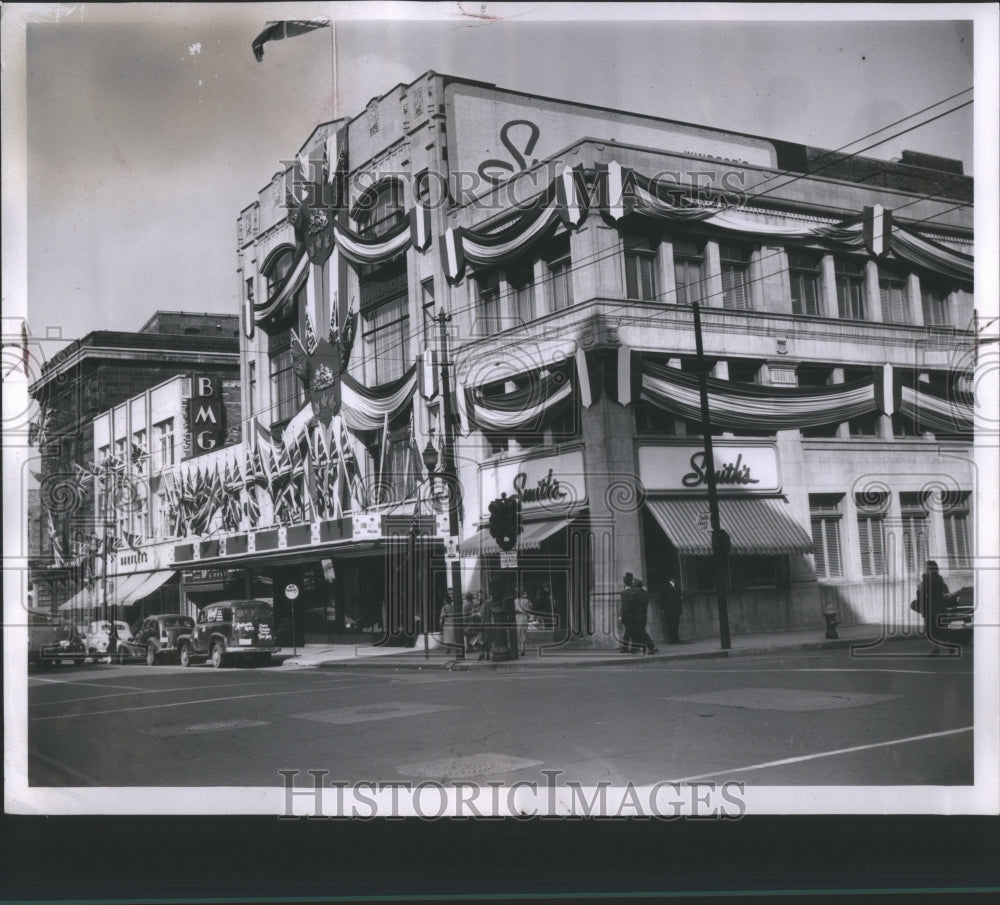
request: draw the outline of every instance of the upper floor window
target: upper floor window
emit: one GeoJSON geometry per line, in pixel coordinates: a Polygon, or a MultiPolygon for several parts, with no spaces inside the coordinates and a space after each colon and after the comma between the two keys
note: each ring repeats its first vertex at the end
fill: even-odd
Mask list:
{"type": "Polygon", "coordinates": [[[405,255],[399,255],[389,261],[378,265],[367,265],[361,268],[359,279],[361,302],[363,349],[361,356],[364,379],[370,385],[377,385],[394,380],[404,373],[408,359],[409,327],[408,278],[405,255]]]}
{"type": "Polygon", "coordinates": [[[378,238],[394,230],[406,216],[403,204],[403,185],[397,180],[391,179],[384,182],[365,193],[359,200],[353,216],[358,226],[358,231],[361,235],[371,238],[378,238]]]}
{"type": "Polygon", "coordinates": [[[749,310],[752,306],[750,284],[750,250],[734,245],[719,245],[723,295],[723,308],[749,310]]]}
{"type": "Polygon", "coordinates": [[[489,335],[501,331],[500,288],[499,275],[495,272],[478,275],[475,279],[477,294],[477,332],[481,335],[489,335]]]}
{"type": "Polygon", "coordinates": [[[291,327],[269,335],[268,349],[269,357],[272,407],[271,412],[274,423],[288,421],[298,412],[303,394],[303,388],[292,367],[291,340],[291,327]]]}
{"type": "Polygon", "coordinates": [[[836,257],[834,261],[836,289],[839,315],[842,319],[866,320],[864,265],[851,259],[836,257]]]}
{"type": "Polygon", "coordinates": [[[818,316],[820,312],[820,262],[818,256],[800,251],[788,251],[788,257],[793,313],[803,315],[818,316]]]}
{"type": "Polygon", "coordinates": [[[508,270],[507,275],[514,307],[516,322],[520,324],[527,324],[535,318],[534,270],[531,262],[524,262],[508,270]]]}
{"type": "Polygon", "coordinates": [[[682,240],[673,242],[674,271],[676,292],[675,297],[677,304],[701,303],[704,297],[704,266],[705,262],[703,248],[691,241],[682,240]]]}
{"type": "Polygon", "coordinates": [[[906,278],[879,268],[879,287],[882,309],[883,322],[901,324],[909,323],[908,300],[906,282],[906,278]]]}
{"type": "Polygon", "coordinates": [[[625,278],[628,299],[655,300],[658,294],[656,267],[656,244],[651,240],[633,237],[625,241],[625,278]]]}
{"type": "Polygon", "coordinates": [[[154,425],[154,435],[156,446],[157,463],[159,467],[168,467],[174,465],[174,418],[169,418],[154,425]]]}
{"type": "Polygon", "coordinates": [[[571,260],[568,237],[563,237],[562,241],[558,242],[552,250],[547,260],[548,280],[548,287],[552,311],[564,310],[573,304],[571,260]]]}
{"type": "Polygon", "coordinates": [[[921,298],[924,326],[943,326],[948,324],[948,315],[947,311],[948,293],[945,289],[921,278],[921,298]]]}
{"type": "Polygon", "coordinates": [[[140,430],[134,433],[131,454],[132,461],[136,471],[139,474],[144,474],[146,470],[146,463],[148,458],[147,439],[147,432],[144,430],[140,430]]]}

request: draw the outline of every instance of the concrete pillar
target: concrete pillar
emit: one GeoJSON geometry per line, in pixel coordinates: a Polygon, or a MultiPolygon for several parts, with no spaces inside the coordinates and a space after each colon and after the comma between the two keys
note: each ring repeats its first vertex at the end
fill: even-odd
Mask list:
{"type": "MultiPolygon", "coordinates": [[[[591,641],[593,647],[607,649],[617,646],[617,610],[621,578],[627,570],[645,577],[642,534],[641,511],[635,504],[635,487],[634,418],[631,409],[609,399],[606,393],[602,393],[600,399],[582,413],[589,511],[595,526],[603,526],[613,520],[613,544],[603,551],[599,545],[594,552],[594,584],[591,594],[591,609],[594,631],[591,641]]],[[[613,362],[615,357],[608,355],[606,362],[613,362]]]]}
{"type": "Polygon", "coordinates": [[[914,274],[909,274],[906,279],[906,291],[908,307],[908,322],[913,325],[920,326],[924,326],[923,311],[919,278],[914,274]]]}
{"type": "MultiPolygon", "coordinates": [[[[844,384],[845,380],[845,373],[844,368],[833,368],[827,383],[830,385],[844,384]]],[[[850,434],[848,422],[840,422],[837,427],[836,437],[844,439],[850,439],[850,434]]]]}
{"type": "Polygon", "coordinates": [[[579,230],[570,234],[572,268],[573,296],[576,303],[602,297],[623,298],[625,293],[624,286],[622,243],[618,232],[592,216],[579,230]]]}
{"type": "Polygon", "coordinates": [[[821,316],[836,318],[840,317],[836,291],[836,277],[833,255],[823,255],[821,263],[821,281],[820,312],[821,316]]]}
{"type": "Polygon", "coordinates": [[[673,253],[673,246],[671,242],[661,242],[658,249],[657,262],[660,273],[661,280],[658,300],[666,304],[677,304],[676,289],[676,278],[673,253]]]}
{"type": "Polygon", "coordinates": [[[708,241],[705,245],[705,266],[707,270],[705,283],[707,288],[704,305],[714,307],[723,307],[723,290],[721,272],[721,263],[718,242],[708,241]]]}
{"type": "Polygon", "coordinates": [[[867,314],[867,321],[876,323],[884,321],[879,284],[878,267],[876,262],[868,261],[865,266],[865,290],[867,314]]]}

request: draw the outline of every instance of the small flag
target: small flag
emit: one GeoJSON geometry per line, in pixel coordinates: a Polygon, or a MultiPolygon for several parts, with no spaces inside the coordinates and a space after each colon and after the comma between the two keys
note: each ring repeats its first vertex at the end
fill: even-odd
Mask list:
{"type": "Polygon", "coordinates": [[[863,238],[866,247],[872,256],[879,257],[889,251],[892,233],[892,212],[877,204],[863,209],[863,238]]]}
{"type": "Polygon", "coordinates": [[[289,20],[273,22],[268,22],[264,30],[252,41],[252,49],[257,62],[261,62],[264,54],[263,45],[269,41],[280,40],[304,34],[317,29],[330,26],[330,19],[320,20],[289,20]]]}

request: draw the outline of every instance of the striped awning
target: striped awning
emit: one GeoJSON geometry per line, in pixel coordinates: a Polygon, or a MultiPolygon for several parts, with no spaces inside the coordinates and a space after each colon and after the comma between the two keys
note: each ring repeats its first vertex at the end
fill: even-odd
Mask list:
{"type": "MultiPolygon", "coordinates": [[[[788,514],[788,505],[779,500],[756,498],[721,498],[719,502],[721,527],[729,533],[732,542],[731,555],[777,555],[789,553],[813,553],[813,544],[809,533],[788,514]]],[[[708,500],[704,497],[697,499],[647,499],[646,506],[657,522],[680,553],[686,555],[712,555],[712,550],[708,500]]]]}
{"type": "MultiPolygon", "coordinates": [[[[547,519],[525,524],[522,533],[518,539],[516,551],[537,550],[543,541],[569,525],[573,518],[564,517],[547,519]]],[[[491,534],[488,527],[483,527],[461,543],[460,554],[466,557],[486,555],[499,555],[502,551],[491,534]]]]}

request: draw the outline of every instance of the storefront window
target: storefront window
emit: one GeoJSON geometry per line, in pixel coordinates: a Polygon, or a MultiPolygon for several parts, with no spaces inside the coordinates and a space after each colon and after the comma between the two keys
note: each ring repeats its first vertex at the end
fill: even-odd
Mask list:
{"type": "MultiPolygon", "coordinates": [[[[740,555],[730,555],[729,560],[729,575],[728,590],[735,592],[740,592],[763,588],[787,587],[789,572],[786,556],[740,555]]],[[[685,557],[685,581],[688,586],[694,585],[699,591],[710,591],[715,589],[718,570],[714,557],[709,556],[685,557]]]]}

